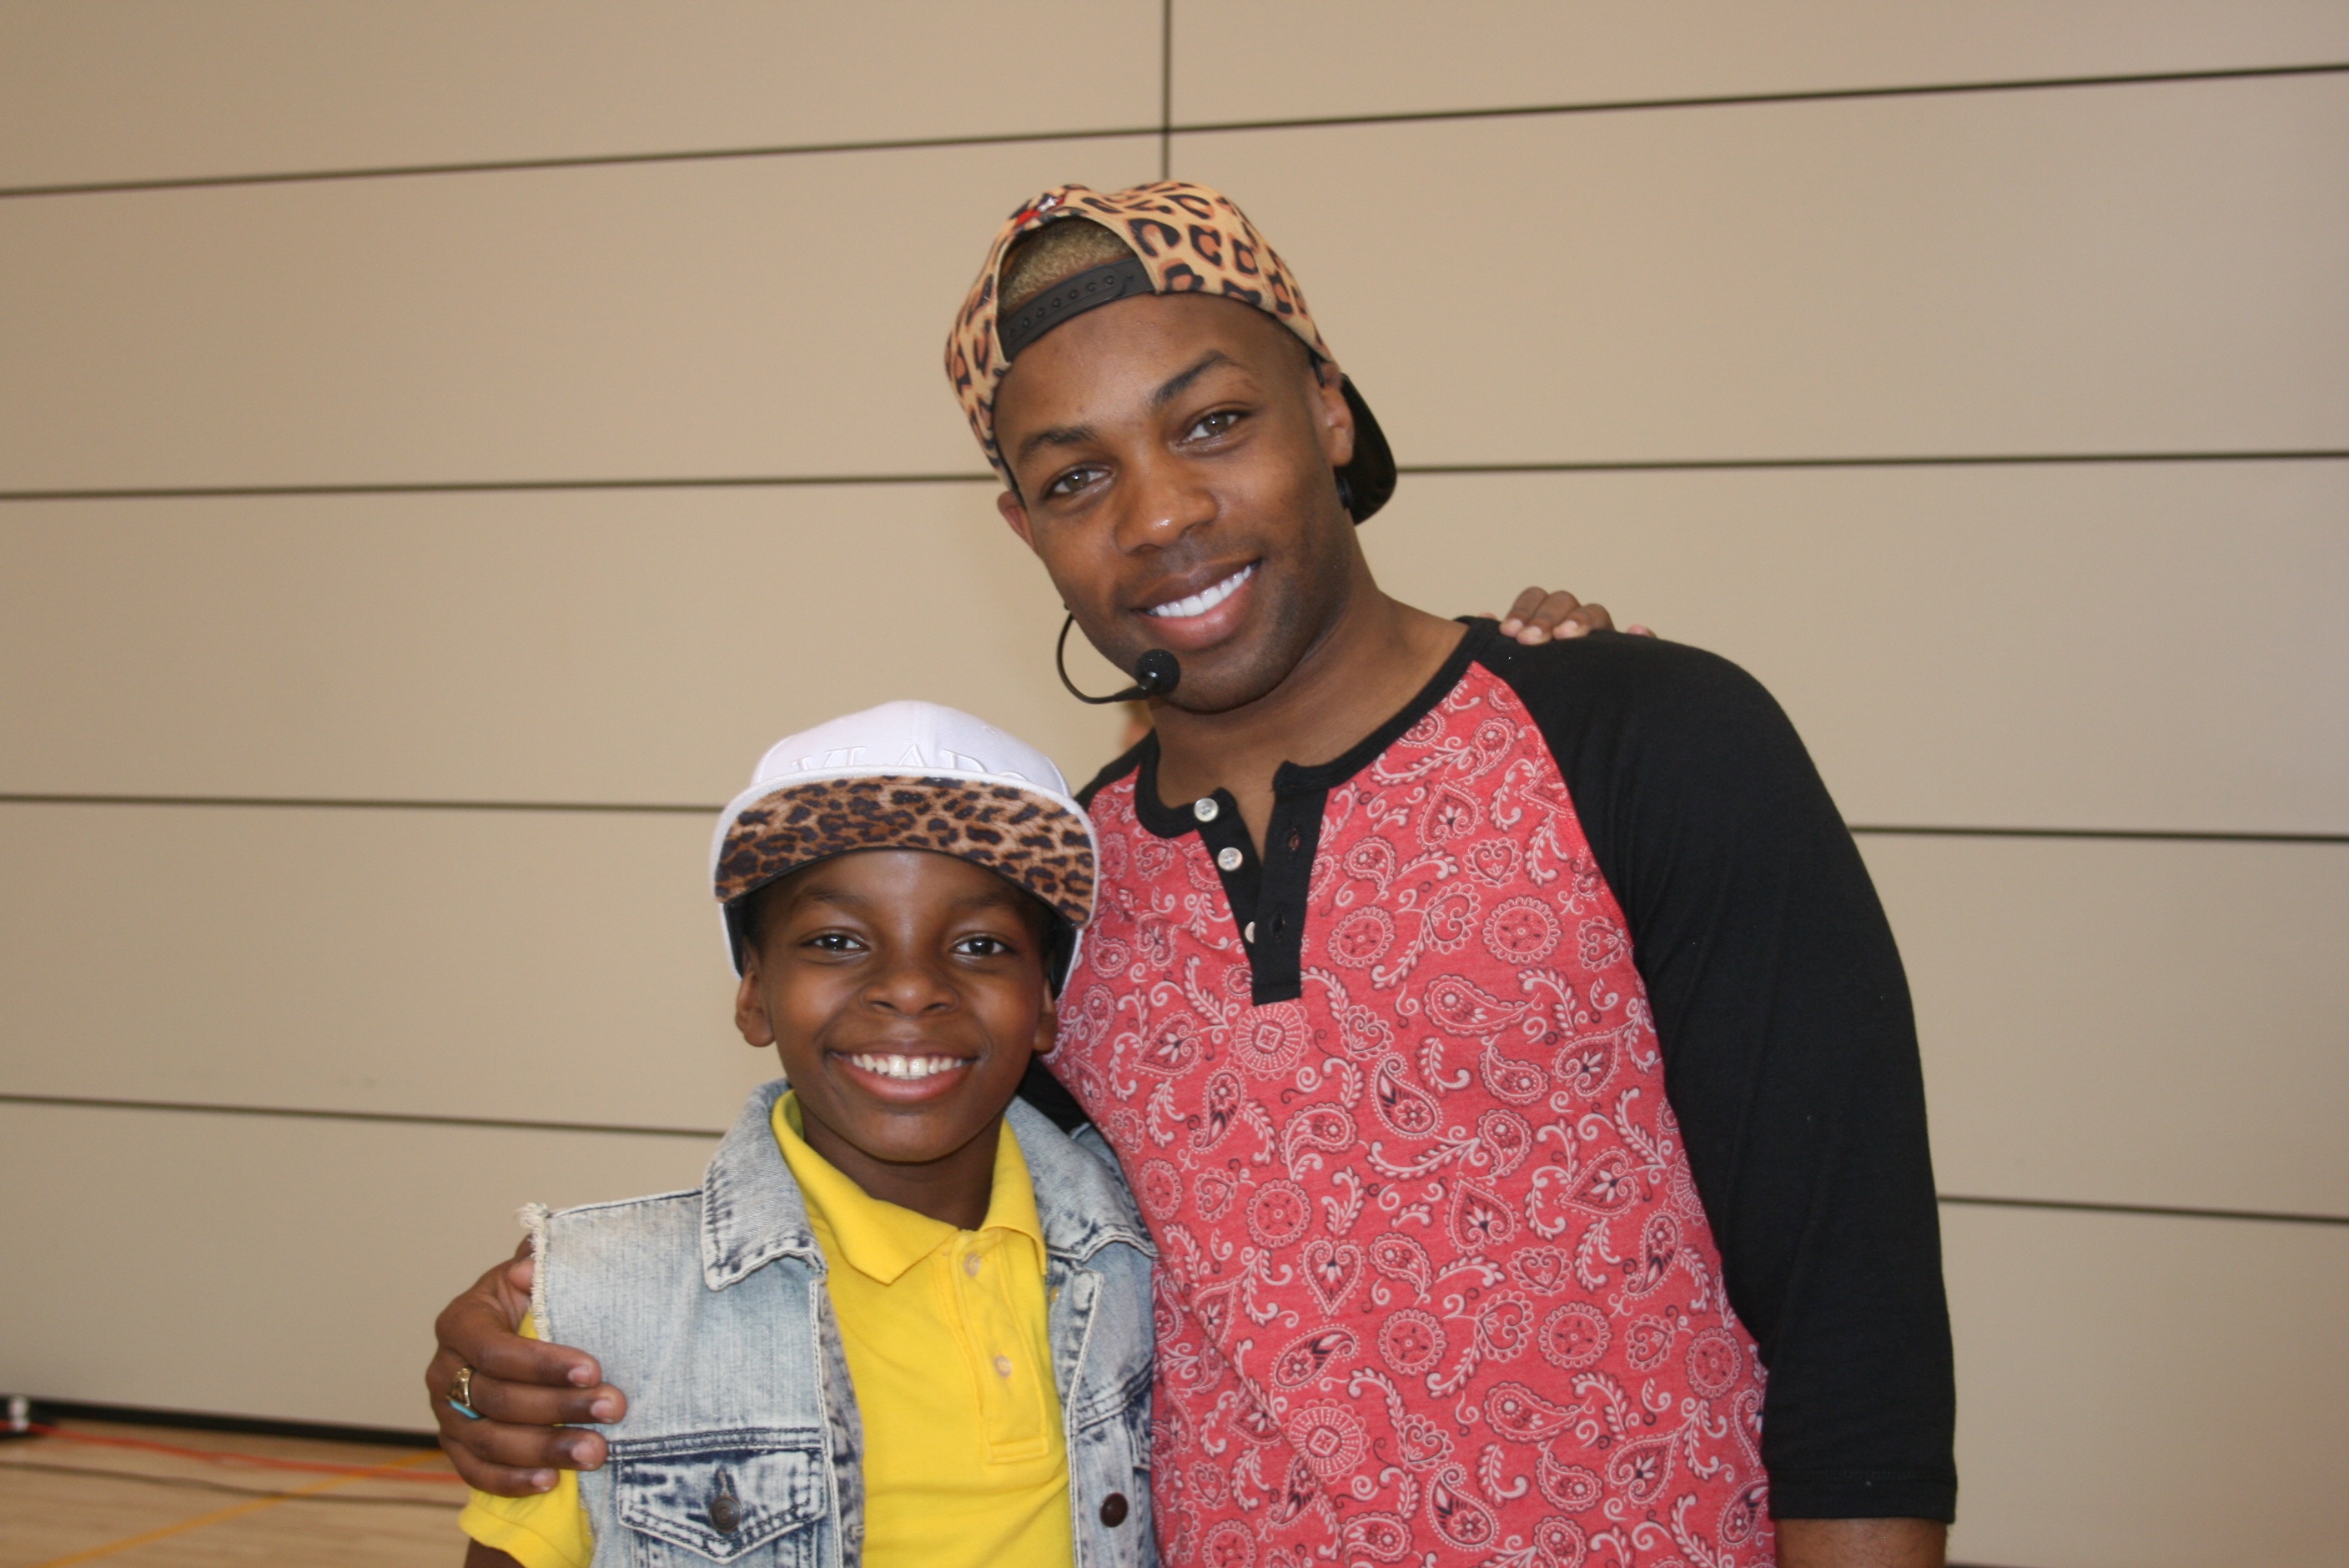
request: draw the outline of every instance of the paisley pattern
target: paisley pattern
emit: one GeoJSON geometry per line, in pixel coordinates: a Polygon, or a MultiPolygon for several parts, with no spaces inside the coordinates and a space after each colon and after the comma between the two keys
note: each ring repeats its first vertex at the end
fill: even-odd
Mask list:
{"type": "Polygon", "coordinates": [[[1159,840],[1136,820],[1131,774],[1093,799],[1105,874],[1087,959],[1071,985],[1052,1066],[1117,1148],[1158,1239],[1155,1488],[1162,1549],[1170,1563],[1266,1568],[1317,1563],[1508,1564],[1523,1568],[1754,1568],[1775,1558],[1758,1449],[1763,1377],[1753,1342],[1733,1314],[1663,1086],[1660,1052],[1619,909],[1598,872],[1556,763],[1515,694],[1474,665],[1449,695],[1362,772],[1330,792],[1309,888],[1301,1000],[1251,1006],[1249,967],[1199,839],[1159,840]]]}

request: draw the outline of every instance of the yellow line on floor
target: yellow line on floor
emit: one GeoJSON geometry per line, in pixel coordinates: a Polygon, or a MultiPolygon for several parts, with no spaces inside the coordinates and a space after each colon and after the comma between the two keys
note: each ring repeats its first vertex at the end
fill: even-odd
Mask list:
{"type": "Polygon", "coordinates": [[[393,1461],[358,1474],[333,1477],[272,1497],[257,1499],[34,1564],[31,1568],[64,1568],[109,1556],[144,1544],[278,1506],[286,1501],[353,1484],[382,1472],[416,1467],[440,1457],[437,1449],[393,1461]]]}

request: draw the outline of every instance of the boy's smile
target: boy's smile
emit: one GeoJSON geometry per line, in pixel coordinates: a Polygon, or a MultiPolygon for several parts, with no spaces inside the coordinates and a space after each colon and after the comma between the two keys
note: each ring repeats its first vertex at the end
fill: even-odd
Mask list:
{"type": "Polygon", "coordinates": [[[1050,1048],[1054,1027],[1040,906],[999,875],[961,859],[922,851],[891,850],[846,853],[807,866],[767,890],[738,995],[737,1025],[751,1045],[775,1045],[797,1098],[808,1143],[871,1195],[965,1228],[977,1228],[988,1211],[999,1123],[1034,1053],[1050,1048]]]}

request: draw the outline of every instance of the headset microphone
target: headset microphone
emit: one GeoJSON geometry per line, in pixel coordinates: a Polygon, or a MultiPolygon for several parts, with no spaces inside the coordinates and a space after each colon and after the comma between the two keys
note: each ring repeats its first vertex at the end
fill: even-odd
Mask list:
{"type": "Polygon", "coordinates": [[[1090,696],[1077,689],[1065,668],[1065,644],[1074,622],[1072,614],[1066,618],[1056,645],[1056,666],[1064,687],[1080,701],[1095,706],[1170,695],[1176,687],[1182,676],[1178,660],[1171,652],[1162,648],[1149,649],[1138,658],[1133,673],[1135,686],[1109,696],[1090,696]]]}

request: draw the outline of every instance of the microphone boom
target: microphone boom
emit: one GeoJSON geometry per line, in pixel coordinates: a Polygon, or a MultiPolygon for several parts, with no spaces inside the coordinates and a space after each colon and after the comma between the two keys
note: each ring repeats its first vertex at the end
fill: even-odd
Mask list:
{"type": "Polygon", "coordinates": [[[1056,668],[1065,688],[1077,699],[1090,705],[1102,705],[1165,696],[1174,691],[1182,676],[1178,659],[1170,651],[1161,648],[1147,649],[1138,659],[1133,673],[1136,685],[1109,696],[1090,696],[1076,687],[1065,668],[1065,644],[1074,621],[1072,613],[1064,621],[1056,646],[1056,668]]]}

